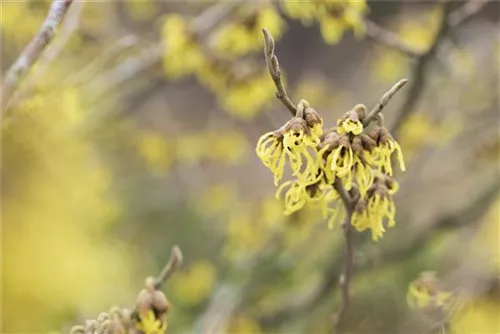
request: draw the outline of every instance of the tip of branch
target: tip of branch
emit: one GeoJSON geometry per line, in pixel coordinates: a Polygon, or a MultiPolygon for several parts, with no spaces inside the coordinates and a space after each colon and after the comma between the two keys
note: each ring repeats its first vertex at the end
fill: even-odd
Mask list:
{"type": "Polygon", "coordinates": [[[181,265],[183,261],[183,257],[182,253],[180,249],[177,245],[174,245],[172,249],[171,256],[171,257],[177,266],[179,266],[181,265]]]}
{"type": "Polygon", "coordinates": [[[265,51],[267,55],[272,55],[274,54],[275,44],[274,40],[272,36],[269,31],[265,28],[262,29],[262,30],[264,37],[264,39],[265,51]]]}
{"type": "Polygon", "coordinates": [[[395,87],[397,87],[399,89],[403,87],[408,81],[408,79],[401,79],[397,84],[396,82],[395,87]]]}
{"type": "Polygon", "coordinates": [[[178,269],[182,263],[183,259],[182,253],[179,247],[176,244],[172,249],[169,261],[154,282],[154,289],[160,289],[165,283],[178,269]]]}

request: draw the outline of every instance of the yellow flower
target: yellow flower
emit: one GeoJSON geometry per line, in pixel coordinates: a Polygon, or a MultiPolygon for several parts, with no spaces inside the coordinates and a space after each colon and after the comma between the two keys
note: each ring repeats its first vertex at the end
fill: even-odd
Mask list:
{"type": "Polygon", "coordinates": [[[276,131],[267,133],[260,137],[256,147],[256,153],[266,167],[267,167],[273,172],[275,185],[277,185],[282,178],[284,173],[285,157],[288,157],[293,174],[305,182],[313,180],[318,177],[318,167],[316,159],[313,158],[309,149],[315,149],[320,140],[311,130],[304,119],[295,116],[280,129],[276,131]]]}
{"type": "Polygon", "coordinates": [[[375,164],[378,166],[379,171],[383,172],[389,175],[393,175],[393,170],[392,166],[391,157],[393,153],[396,153],[398,162],[401,170],[405,172],[405,166],[403,154],[400,145],[396,142],[392,136],[385,127],[383,127],[376,125],[370,133],[370,137],[377,143],[377,152],[378,158],[375,164]]]}
{"type": "Polygon", "coordinates": [[[260,137],[256,147],[256,153],[264,165],[270,169],[274,175],[274,184],[277,186],[279,182],[282,178],[284,173],[285,157],[283,153],[283,139],[282,135],[277,133],[273,131],[274,132],[269,132],[260,137]]]}
{"type": "Polygon", "coordinates": [[[351,133],[355,135],[357,135],[361,134],[363,130],[363,126],[359,119],[357,120],[353,120],[349,118],[344,119],[346,120],[340,121],[338,123],[338,132],[339,134],[346,133],[351,133]]]}
{"type": "Polygon", "coordinates": [[[372,234],[372,239],[376,241],[382,237],[386,227],[390,228],[395,226],[395,206],[393,201],[391,195],[395,194],[398,189],[398,184],[389,177],[381,174],[373,177],[373,183],[368,190],[366,195],[367,199],[361,197],[357,202],[351,221],[352,225],[357,231],[361,232],[369,229],[372,234]]]}
{"type": "Polygon", "coordinates": [[[154,313],[151,309],[144,315],[139,315],[140,321],[137,325],[137,329],[141,330],[146,334],[162,334],[166,332],[167,326],[167,320],[162,321],[156,318],[154,313]]]}

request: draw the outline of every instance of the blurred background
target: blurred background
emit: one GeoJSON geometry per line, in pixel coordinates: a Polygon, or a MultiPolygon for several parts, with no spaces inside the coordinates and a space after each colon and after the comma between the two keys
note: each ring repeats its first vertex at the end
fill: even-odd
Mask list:
{"type": "MultiPolygon", "coordinates": [[[[2,120],[2,277],[2,333],[66,332],[70,326],[95,316],[115,305],[132,307],[146,276],[156,275],[167,261],[173,244],[180,245],[186,262],[164,289],[171,304],[168,333],[328,333],[340,301],[338,280],[344,262],[341,228],[329,229],[317,212],[305,210],[284,217],[282,202],[275,199],[272,175],[253,153],[258,137],[281,126],[291,116],[274,96],[274,86],[265,66],[261,28],[267,27],[276,39],[276,51],[292,100],[307,99],[322,116],[326,127],[334,126],[338,117],[358,103],[373,107],[385,91],[402,77],[410,80],[384,110],[385,119],[404,151],[408,171],[395,175],[401,186],[396,198],[397,225],[374,243],[368,232],[356,234],[356,269],[346,326],[351,333],[500,333],[499,174],[499,67],[500,63],[499,2],[468,1],[382,2],[340,2],[320,16],[311,2],[173,2],[167,1],[73,2],[54,39],[14,96],[2,120]],[[426,271],[435,271],[445,291],[452,291],[463,305],[446,320],[408,308],[406,296],[410,283],[426,271]]],[[[43,23],[51,1],[1,1],[2,71],[3,75],[43,23]]]]}

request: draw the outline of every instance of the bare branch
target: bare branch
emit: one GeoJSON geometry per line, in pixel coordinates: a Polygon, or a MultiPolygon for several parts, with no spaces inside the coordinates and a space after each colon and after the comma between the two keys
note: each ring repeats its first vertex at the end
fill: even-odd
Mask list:
{"type": "Polygon", "coordinates": [[[17,59],[7,72],[3,85],[0,92],[0,103],[2,107],[2,113],[4,113],[8,104],[21,81],[25,77],[32,67],[34,63],[38,60],[42,52],[53,39],[58,28],[65,16],[73,0],[54,0],[51,5],[50,9],[46,18],[41,27],[35,36],[23,50],[17,59]]]}
{"type": "Polygon", "coordinates": [[[274,52],[275,50],[275,43],[273,38],[268,30],[264,28],[262,29],[264,36],[264,48],[266,61],[270,74],[275,85],[277,90],[276,96],[295,117],[297,111],[296,107],[288,96],[285,88],[281,78],[281,71],[279,67],[279,63],[277,58],[274,52]]]}
{"type": "Polygon", "coordinates": [[[392,86],[390,90],[385,93],[380,99],[378,103],[375,106],[367,115],[363,120],[363,126],[368,126],[371,121],[379,114],[392,98],[408,81],[407,79],[402,79],[392,86]]]}
{"type": "Polygon", "coordinates": [[[170,257],[169,261],[155,280],[154,284],[154,288],[157,290],[161,288],[168,280],[178,269],[182,263],[183,259],[181,249],[177,246],[173,246],[170,257]]]}
{"type": "Polygon", "coordinates": [[[422,52],[413,48],[405,43],[397,34],[384,28],[369,20],[365,20],[366,32],[367,36],[376,41],[405,54],[411,57],[416,57],[421,56],[422,52]]]}

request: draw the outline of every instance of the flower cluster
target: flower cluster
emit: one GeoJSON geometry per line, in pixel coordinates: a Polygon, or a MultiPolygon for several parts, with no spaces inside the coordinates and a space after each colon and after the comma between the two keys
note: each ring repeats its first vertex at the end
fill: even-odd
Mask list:
{"type": "Polygon", "coordinates": [[[365,28],[363,22],[363,16],[366,12],[368,8],[364,0],[356,1],[348,1],[328,0],[326,1],[285,1],[281,2],[284,12],[291,17],[295,19],[300,19],[304,24],[309,25],[316,21],[320,24],[321,32],[326,43],[335,44],[340,41],[345,31],[352,28],[354,32],[358,36],[364,33],[365,28]]]}
{"type": "Polygon", "coordinates": [[[341,216],[350,211],[352,226],[359,231],[371,230],[373,240],[379,240],[387,228],[395,225],[395,207],[392,196],[398,191],[398,185],[391,177],[393,173],[392,157],[396,155],[401,170],[405,170],[401,148],[383,125],[383,118],[381,114],[376,117],[377,123],[370,131],[366,131],[364,122],[368,114],[365,106],[359,104],[339,118],[335,127],[323,131],[323,121],[318,112],[311,107],[307,101],[301,99],[296,108],[296,115],[279,129],[262,135],[257,144],[256,152],[263,164],[273,172],[275,185],[278,186],[276,198],[284,197],[285,207],[284,214],[289,215],[308,205],[319,209],[328,221],[330,227],[341,216]],[[354,200],[351,208],[343,211],[341,197],[334,185],[338,178],[343,188],[350,193],[354,200]],[[283,177],[285,166],[287,162],[295,179],[279,184],[283,177]]]}

